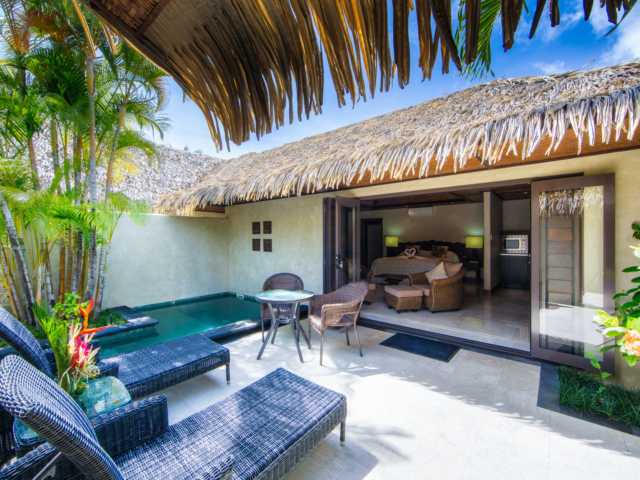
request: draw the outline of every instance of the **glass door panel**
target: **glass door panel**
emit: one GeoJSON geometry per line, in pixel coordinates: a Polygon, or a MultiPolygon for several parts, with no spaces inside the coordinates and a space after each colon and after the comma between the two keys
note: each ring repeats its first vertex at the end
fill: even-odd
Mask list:
{"type": "Polygon", "coordinates": [[[359,200],[340,197],[324,198],[324,293],[332,292],[351,282],[358,281],[360,274],[360,249],[359,228],[360,204],[359,200]]]}
{"type": "Polygon", "coordinates": [[[592,370],[588,353],[597,357],[608,371],[613,371],[613,352],[598,353],[604,340],[594,320],[596,310],[605,310],[612,313],[614,308],[612,297],[614,293],[613,271],[614,224],[614,180],[612,174],[537,182],[532,183],[532,277],[533,282],[532,303],[532,356],[592,370]]]}

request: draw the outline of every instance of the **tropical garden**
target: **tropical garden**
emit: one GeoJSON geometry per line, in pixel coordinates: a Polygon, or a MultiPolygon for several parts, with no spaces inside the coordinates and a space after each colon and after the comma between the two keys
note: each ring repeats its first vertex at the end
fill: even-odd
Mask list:
{"type": "Polygon", "coordinates": [[[0,120],[0,283],[8,293],[13,315],[34,331],[41,327],[35,312],[41,307],[51,314],[56,303],[93,301],[93,318],[101,314],[110,243],[119,219],[125,214],[143,225],[150,206],[114,191],[114,181],[131,166],[129,160],[132,151],[143,152],[151,162],[157,157],[155,146],[148,136],[153,134],[163,135],[170,124],[161,114],[168,101],[167,75],[138,52],[123,42],[76,0],[1,0],[0,120]],[[50,157],[36,154],[35,141],[49,141],[50,157]],[[98,170],[107,171],[104,183],[98,181],[98,170]]]}

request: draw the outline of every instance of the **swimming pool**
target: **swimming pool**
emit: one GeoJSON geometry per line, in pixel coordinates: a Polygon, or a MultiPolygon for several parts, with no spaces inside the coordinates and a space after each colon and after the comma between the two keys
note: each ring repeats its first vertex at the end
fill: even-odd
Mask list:
{"type": "Polygon", "coordinates": [[[100,338],[101,349],[100,354],[103,359],[120,354],[129,352],[189,335],[203,332],[244,320],[260,318],[260,303],[252,297],[237,298],[234,293],[224,293],[201,298],[147,306],[133,309],[139,314],[150,317],[158,321],[155,326],[147,327],[137,330],[125,335],[119,334],[100,338]]]}

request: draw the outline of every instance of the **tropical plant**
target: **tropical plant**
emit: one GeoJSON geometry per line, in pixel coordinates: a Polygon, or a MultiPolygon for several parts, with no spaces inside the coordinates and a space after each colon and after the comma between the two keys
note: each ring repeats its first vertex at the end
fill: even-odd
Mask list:
{"type": "MultiPolygon", "coordinates": [[[[491,39],[495,25],[500,21],[503,41],[503,48],[505,52],[512,48],[515,43],[515,35],[523,13],[530,14],[527,4],[524,0],[460,0],[457,13],[458,21],[454,39],[460,53],[460,58],[464,59],[465,65],[462,71],[467,77],[474,79],[487,76],[491,72],[491,39]]],[[[612,0],[600,2],[600,7],[606,9],[609,22],[614,26],[609,33],[613,31],[626,17],[638,0],[612,0]],[[618,14],[620,10],[624,11],[622,18],[618,22],[618,14]]],[[[547,4],[547,0],[538,0],[533,14],[529,39],[534,37],[547,4]]],[[[561,24],[560,4],[559,0],[550,0],[548,9],[552,28],[561,24]]],[[[585,21],[589,20],[594,4],[593,0],[583,0],[585,21]]]]}
{"type": "MultiPolygon", "coordinates": [[[[640,357],[640,285],[616,294],[612,297],[616,302],[616,315],[611,315],[604,311],[596,311],[595,323],[599,325],[603,333],[608,339],[600,349],[600,353],[614,349],[618,349],[629,365],[634,366],[640,357]]],[[[590,354],[592,365],[600,371],[603,379],[610,375],[602,371],[596,357],[590,354]]],[[[640,240],[640,225],[633,223],[633,239],[640,240]]],[[[631,266],[622,271],[626,273],[640,273],[640,266],[631,266]]],[[[640,244],[631,247],[636,257],[640,259],[640,244]]],[[[640,276],[632,278],[631,283],[640,284],[640,276]]]]}

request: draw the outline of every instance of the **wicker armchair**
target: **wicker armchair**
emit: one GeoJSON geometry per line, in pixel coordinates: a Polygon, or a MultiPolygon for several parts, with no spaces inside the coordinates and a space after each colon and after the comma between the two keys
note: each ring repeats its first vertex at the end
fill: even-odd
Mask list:
{"type": "Polygon", "coordinates": [[[17,356],[8,356],[0,365],[0,405],[48,442],[0,471],[0,479],[31,480],[56,457],[55,469],[50,471],[54,480],[98,479],[103,480],[144,479],[217,480],[281,479],[286,475],[336,427],[341,424],[341,442],[345,441],[346,397],[284,370],[279,369],[217,403],[169,427],[166,397],[162,395],[128,405],[89,421],[77,404],[50,379],[17,356]]]}
{"type": "MultiPolygon", "coordinates": [[[[279,273],[269,277],[264,283],[261,292],[269,290],[283,289],[284,290],[304,290],[304,284],[301,278],[295,274],[287,273],[279,273]]],[[[264,320],[271,320],[271,315],[268,307],[266,303],[262,303],[261,308],[262,340],[264,343],[264,320]]],[[[291,305],[279,305],[279,311],[284,315],[289,315],[291,312],[291,305]]]]}
{"type": "Polygon", "coordinates": [[[447,279],[435,280],[429,284],[427,277],[425,272],[408,275],[411,286],[430,285],[430,289],[429,294],[423,296],[423,305],[432,312],[452,310],[459,310],[462,305],[464,293],[463,283],[466,270],[463,266],[457,274],[447,279]]]}
{"type": "Polygon", "coordinates": [[[332,293],[321,295],[316,295],[310,301],[309,312],[309,342],[311,338],[311,328],[315,329],[321,336],[320,365],[322,365],[324,334],[326,327],[345,327],[346,341],[350,346],[348,332],[349,327],[353,326],[354,331],[358,345],[360,356],[363,356],[362,351],[357,333],[356,324],[362,304],[369,290],[368,284],[362,280],[345,286],[332,293]]]}

